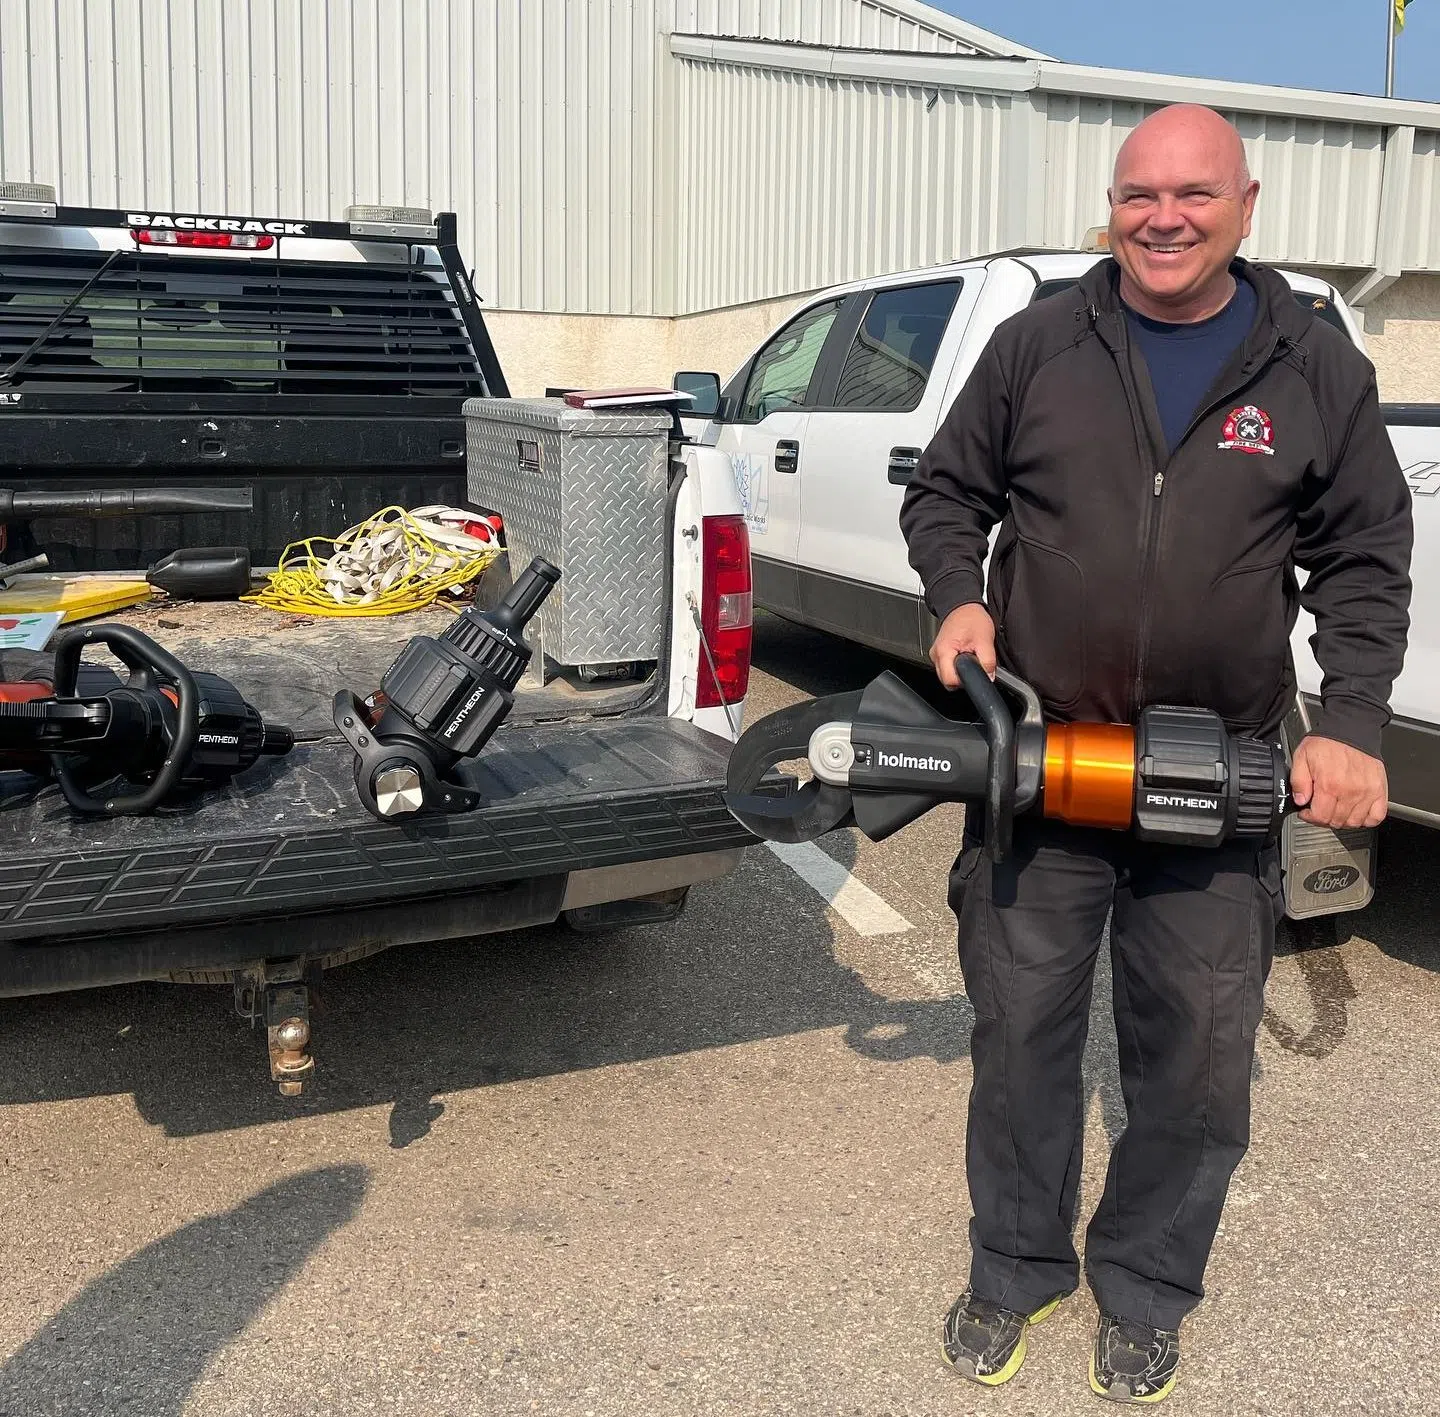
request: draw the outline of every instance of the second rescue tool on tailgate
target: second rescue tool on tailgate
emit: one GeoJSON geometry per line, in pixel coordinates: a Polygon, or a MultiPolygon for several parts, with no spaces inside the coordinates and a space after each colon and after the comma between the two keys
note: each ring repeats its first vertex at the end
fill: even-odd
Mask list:
{"type": "Polygon", "coordinates": [[[371,709],[346,689],[336,694],[332,718],[355,751],[355,783],[362,803],[376,818],[387,819],[419,812],[453,813],[471,810],[481,801],[478,792],[453,778],[452,771],[461,760],[478,754],[511,711],[514,691],[533,653],[521,634],[561,576],[560,570],[537,556],[493,611],[467,609],[437,638],[420,635],[411,639],[385,673],[371,709]]]}
{"type": "Polygon", "coordinates": [[[963,689],[982,721],[962,723],[938,713],[893,673],[882,674],[863,691],[820,699],[769,715],[744,732],[731,757],[726,805],[745,826],[764,839],[788,842],[810,840],[851,823],[878,842],[944,801],[984,800],[986,844],[998,860],[1009,852],[1014,815],[1031,810],[1076,825],[1132,830],[1140,839],[1210,847],[1239,838],[1273,841],[1291,804],[1285,755],[1279,745],[1230,735],[1218,715],[1203,709],[1159,706],[1144,709],[1137,724],[1044,724],[1038,697],[1028,684],[1001,670],[996,679],[1021,705],[1018,721],[973,655],[956,660],[963,689]],[[806,757],[815,779],[787,797],[768,797],[757,790],[775,763],[806,757]]]}

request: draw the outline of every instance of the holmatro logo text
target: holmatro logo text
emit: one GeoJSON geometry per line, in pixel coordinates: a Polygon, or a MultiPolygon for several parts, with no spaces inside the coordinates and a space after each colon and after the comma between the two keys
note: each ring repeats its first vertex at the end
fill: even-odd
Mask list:
{"type": "Polygon", "coordinates": [[[921,757],[899,754],[888,754],[880,750],[877,754],[878,765],[882,767],[900,768],[924,771],[946,772],[951,770],[952,764],[949,759],[930,757],[921,757]]]}

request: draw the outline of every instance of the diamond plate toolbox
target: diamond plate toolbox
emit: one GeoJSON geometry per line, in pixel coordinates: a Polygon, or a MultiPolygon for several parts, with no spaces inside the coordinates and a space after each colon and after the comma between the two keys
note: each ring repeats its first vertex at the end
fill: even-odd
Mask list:
{"type": "Polygon", "coordinates": [[[554,399],[473,399],[465,401],[469,500],[504,517],[511,572],[517,577],[536,554],[561,567],[562,578],[545,603],[530,637],[549,658],[567,666],[658,659],[664,630],[664,514],[670,417],[667,413],[613,412],[576,409],[554,399]]]}

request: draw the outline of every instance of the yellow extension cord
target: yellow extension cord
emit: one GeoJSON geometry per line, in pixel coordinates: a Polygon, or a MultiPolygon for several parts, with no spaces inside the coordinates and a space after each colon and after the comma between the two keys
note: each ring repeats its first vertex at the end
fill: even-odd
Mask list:
{"type": "Polygon", "coordinates": [[[269,575],[266,586],[241,598],[246,602],[283,612],[332,617],[379,617],[422,609],[432,604],[443,591],[474,581],[501,553],[497,545],[473,551],[461,544],[475,539],[451,532],[448,545],[431,534],[422,521],[402,507],[390,506],[334,538],[312,537],[287,545],[277,570],[269,575]],[[321,554],[316,547],[331,547],[329,554],[321,554]]]}

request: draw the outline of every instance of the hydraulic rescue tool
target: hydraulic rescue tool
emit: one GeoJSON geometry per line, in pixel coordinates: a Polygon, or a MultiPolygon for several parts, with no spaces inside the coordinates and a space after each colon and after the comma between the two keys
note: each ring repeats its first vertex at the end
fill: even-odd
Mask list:
{"type": "Polygon", "coordinates": [[[110,816],[148,814],[179,789],[220,786],[264,755],[284,755],[294,747],[294,735],[286,728],[269,725],[229,682],[213,674],[191,671],[141,631],[119,624],[77,626],[60,631],[54,642],[54,680],[0,684],[0,768],[51,771],[69,805],[79,813],[110,816]],[[106,668],[80,663],[86,645],[104,645],[130,672],[123,682],[106,668]],[[122,781],[138,790],[115,791],[122,781]]]}
{"type": "Polygon", "coordinates": [[[481,795],[449,775],[456,764],[479,753],[511,711],[514,691],[533,653],[520,636],[562,574],[555,566],[537,556],[493,610],[466,609],[438,638],[421,635],[412,638],[384,674],[379,692],[366,704],[344,689],[334,697],[334,722],[355,751],[355,783],[363,806],[381,820],[421,812],[457,813],[474,809],[481,795]]]}
{"type": "Polygon", "coordinates": [[[1033,810],[1071,824],[1133,831],[1142,840],[1213,847],[1240,837],[1272,842],[1292,805],[1284,749],[1278,744],[1230,735],[1216,712],[1188,707],[1147,707],[1136,725],[1043,722],[1039,698],[1030,686],[1002,669],[993,683],[973,655],[956,660],[961,686],[981,722],[956,721],[938,713],[892,672],[882,674],[863,690],[813,701],[766,716],[744,732],[730,757],[726,801],[733,815],[758,837],[783,842],[807,841],[852,823],[872,840],[881,841],[943,801],[985,802],[984,844],[997,861],[1009,852],[1015,815],[1033,810]],[[761,781],[775,763],[806,757],[814,778],[787,796],[764,796],[761,781]]]}

